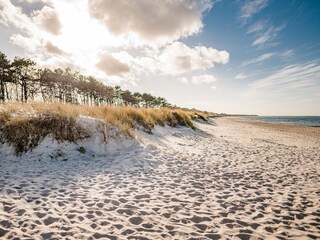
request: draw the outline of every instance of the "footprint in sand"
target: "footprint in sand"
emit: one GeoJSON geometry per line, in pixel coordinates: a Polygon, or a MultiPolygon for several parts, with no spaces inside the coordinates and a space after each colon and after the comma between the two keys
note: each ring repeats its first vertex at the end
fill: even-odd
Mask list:
{"type": "Polygon", "coordinates": [[[143,221],[144,220],[140,217],[132,217],[129,219],[130,223],[131,223],[135,225],[140,225],[143,221]]]}

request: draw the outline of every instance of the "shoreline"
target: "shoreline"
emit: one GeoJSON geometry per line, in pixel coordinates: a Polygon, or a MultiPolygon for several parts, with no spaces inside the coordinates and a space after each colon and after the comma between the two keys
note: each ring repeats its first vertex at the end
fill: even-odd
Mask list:
{"type": "Polygon", "coordinates": [[[237,121],[244,123],[252,124],[257,126],[270,128],[272,129],[276,129],[293,132],[301,132],[301,130],[304,130],[313,132],[317,134],[319,134],[319,138],[320,136],[320,126],[313,126],[301,125],[273,123],[271,122],[256,120],[248,119],[241,117],[229,117],[237,121]]]}
{"type": "Polygon", "coordinates": [[[259,123],[267,125],[276,125],[278,127],[284,126],[285,127],[289,127],[306,128],[316,128],[320,127],[320,126],[301,125],[290,124],[282,123],[277,123],[271,122],[260,120],[248,119],[244,117],[224,117],[227,118],[238,119],[243,121],[246,122],[259,123]]]}
{"type": "MultiPolygon", "coordinates": [[[[281,125],[297,127],[304,127],[319,128],[320,126],[320,125],[301,125],[293,123],[292,124],[286,123],[278,123],[265,120],[255,119],[246,118],[246,116],[238,116],[240,117],[235,116],[234,118],[237,118],[245,120],[257,122],[266,123],[277,125],[281,125]]],[[[320,117],[320,116],[302,116],[305,117],[320,117]]],[[[260,117],[266,117],[264,116],[257,116],[260,117]]],[[[274,117],[272,116],[265,116],[268,117],[274,117]]],[[[280,117],[287,117],[285,116],[279,116],[280,117]]],[[[291,117],[295,117],[293,116],[288,116],[291,117]]],[[[275,116],[275,117],[279,117],[277,116],[275,116]]],[[[232,118],[234,117],[229,117],[232,118]]]]}

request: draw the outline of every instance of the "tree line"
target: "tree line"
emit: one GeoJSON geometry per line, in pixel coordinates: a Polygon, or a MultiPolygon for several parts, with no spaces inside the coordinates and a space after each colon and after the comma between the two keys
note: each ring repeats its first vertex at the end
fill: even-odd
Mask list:
{"type": "Polygon", "coordinates": [[[90,105],[134,106],[137,107],[171,107],[165,98],[153,96],[147,93],[132,92],[128,90],[122,90],[120,86],[112,87],[104,84],[91,76],[85,76],[68,68],[63,70],[59,68],[53,70],[48,68],[40,69],[36,68],[36,64],[33,60],[19,57],[15,57],[11,62],[4,53],[0,52],[0,102],[16,101],[26,103],[30,101],[55,102],[90,105]]]}

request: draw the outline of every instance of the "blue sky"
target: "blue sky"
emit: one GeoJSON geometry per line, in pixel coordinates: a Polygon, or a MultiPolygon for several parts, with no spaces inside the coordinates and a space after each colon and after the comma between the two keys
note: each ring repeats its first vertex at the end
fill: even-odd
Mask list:
{"type": "MultiPolygon", "coordinates": [[[[212,103],[207,103],[203,100],[204,105],[212,106],[214,102],[223,102],[223,106],[228,108],[228,112],[243,112],[248,113],[252,112],[264,115],[320,115],[320,78],[318,69],[320,57],[320,1],[293,1],[279,0],[277,1],[266,1],[265,7],[258,11],[252,11],[252,16],[245,19],[241,18],[241,8],[250,1],[219,1],[209,12],[204,15],[205,29],[198,35],[184,40],[189,44],[195,45],[201,43],[207,46],[213,46],[218,49],[226,49],[230,54],[230,62],[225,65],[216,65],[212,71],[219,80],[216,83],[219,93],[213,92],[212,103]],[[257,81],[279,73],[291,65],[293,73],[281,76],[281,78],[270,79],[270,85],[259,89],[260,93],[252,87],[257,81]],[[310,70],[315,80],[308,84],[310,74],[306,71],[305,75],[298,76],[300,70],[309,64],[316,64],[310,70]],[[264,36],[266,33],[266,39],[259,44],[254,44],[257,39],[264,36]],[[290,80],[290,84],[280,84],[281,80],[285,80],[287,75],[290,80]],[[261,26],[261,32],[251,32],[255,26],[261,26]]],[[[224,111],[219,106],[219,111],[224,111]]]]}
{"type": "Polygon", "coordinates": [[[110,85],[119,85],[128,90],[146,92],[165,97],[172,103],[185,107],[192,107],[217,112],[269,115],[320,115],[320,1],[316,0],[301,1],[275,0],[257,0],[237,1],[223,0],[219,1],[207,0],[156,1],[140,0],[133,1],[123,0],[114,1],[87,0],[54,1],[48,0],[0,0],[0,49],[11,58],[16,55],[30,57],[36,60],[41,67],[70,67],[83,73],[92,75],[110,85]]]}

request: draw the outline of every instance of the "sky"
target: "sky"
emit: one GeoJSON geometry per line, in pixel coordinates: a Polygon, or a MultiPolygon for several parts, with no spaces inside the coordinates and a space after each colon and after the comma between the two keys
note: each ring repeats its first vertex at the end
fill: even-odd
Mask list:
{"type": "Polygon", "coordinates": [[[12,59],[16,56],[31,58],[37,62],[38,67],[61,68],[69,67],[86,75],[91,75],[111,86],[119,85],[124,89],[148,93],[166,98],[170,103],[183,107],[195,108],[220,113],[272,115],[320,115],[320,0],[314,0],[134,0],[0,0],[0,51],[12,59]]]}

